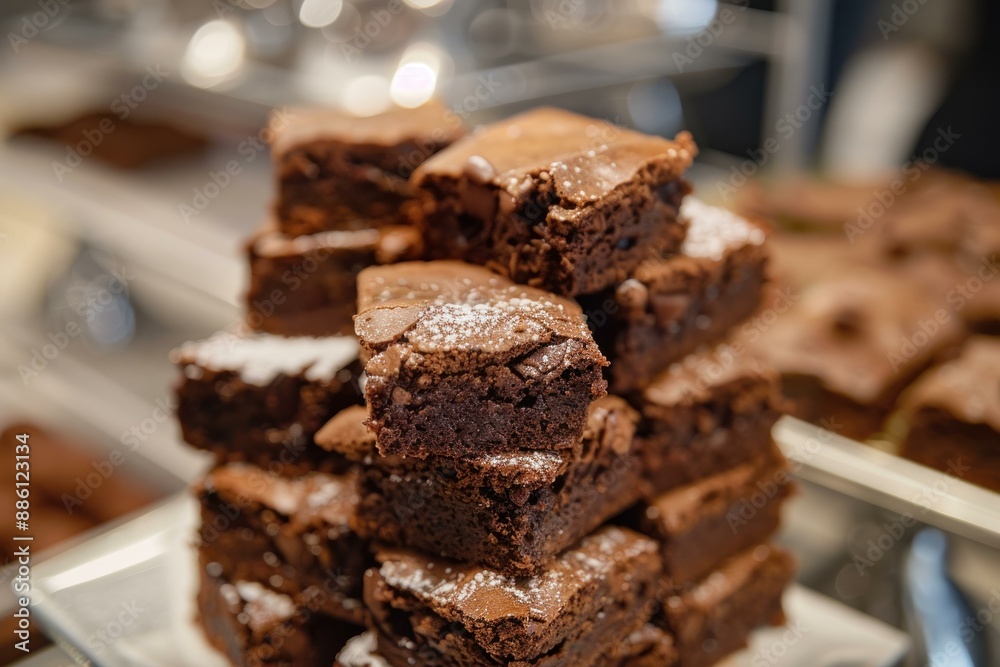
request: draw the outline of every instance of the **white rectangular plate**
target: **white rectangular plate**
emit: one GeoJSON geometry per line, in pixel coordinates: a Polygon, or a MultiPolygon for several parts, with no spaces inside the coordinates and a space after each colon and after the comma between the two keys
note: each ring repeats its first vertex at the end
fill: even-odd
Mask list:
{"type": "MultiPolygon", "coordinates": [[[[223,667],[228,663],[208,645],[195,623],[196,557],[193,545],[198,518],[197,502],[186,493],[174,497],[141,516],[37,565],[33,571],[32,614],[77,660],[110,667],[141,665],[152,667],[223,667]]],[[[882,667],[896,664],[908,648],[908,640],[901,632],[804,588],[794,586],[786,593],[787,626],[758,631],[748,649],[724,662],[725,667],[797,665],[852,667],[882,667]]]]}

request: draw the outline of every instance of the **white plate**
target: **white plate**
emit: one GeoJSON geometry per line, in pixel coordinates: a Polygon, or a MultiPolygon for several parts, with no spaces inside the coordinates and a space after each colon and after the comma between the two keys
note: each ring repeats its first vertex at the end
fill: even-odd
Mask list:
{"type": "MultiPolygon", "coordinates": [[[[225,667],[226,661],[208,645],[195,623],[196,559],[193,543],[198,518],[197,505],[193,498],[183,493],[135,519],[37,565],[33,571],[32,614],[78,660],[106,666],[191,667],[225,667]]],[[[816,667],[882,667],[896,664],[908,649],[908,640],[901,632],[804,588],[794,586],[786,593],[787,626],[756,632],[750,648],[724,662],[725,667],[767,667],[801,665],[816,667]]]]}

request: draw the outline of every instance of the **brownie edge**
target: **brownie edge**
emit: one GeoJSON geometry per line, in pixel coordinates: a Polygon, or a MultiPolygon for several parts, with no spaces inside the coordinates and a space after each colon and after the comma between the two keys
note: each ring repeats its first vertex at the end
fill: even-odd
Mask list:
{"type": "Polygon", "coordinates": [[[485,269],[456,261],[416,262],[368,268],[358,275],[359,313],[354,323],[367,359],[365,393],[370,412],[369,427],[374,431],[379,451],[386,455],[455,457],[478,452],[507,452],[522,449],[560,450],[579,444],[589,404],[607,393],[602,371],[607,363],[594,341],[577,303],[533,288],[517,285],[485,269]]]}

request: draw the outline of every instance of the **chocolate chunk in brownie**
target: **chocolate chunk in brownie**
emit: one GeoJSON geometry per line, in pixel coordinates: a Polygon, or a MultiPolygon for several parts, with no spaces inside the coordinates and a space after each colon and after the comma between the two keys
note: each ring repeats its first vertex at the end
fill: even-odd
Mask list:
{"type": "Polygon", "coordinates": [[[361,598],[362,575],[369,564],[367,544],[351,527],[360,498],[357,474],[353,472],[339,475],[311,472],[292,478],[276,475],[246,464],[227,464],[212,470],[198,486],[202,521],[199,531],[199,550],[202,560],[227,579],[260,582],[302,600],[309,599],[315,608],[326,614],[358,623],[364,619],[361,598]]]}
{"type": "Polygon", "coordinates": [[[803,289],[799,303],[780,317],[754,342],[754,351],[781,373],[783,393],[790,399],[794,415],[858,440],[878,432],[905,386],[930,365],[953,354],[965,336],[962,321],[911,281],[880,271],[854,267],[849,275],[840,276],[836,281],[821,281],[803,289]]]}
{"type": "Polygon", "coordinates": [[[669,365],[702,345],[715,342],[754,312],[760,305],[767,257],[763,245],[765,234],[761,227],[731,212],[688,197],[681,208],[681,215],[690,225],[679,254],[643,261],[628,278],[611,290],[579,299],[597,342],[611,363],[608,370],[610,391],[625,394],[642,388],[669,365]]]}
{"type": "Polygon", "coordinates": [[[313,434],[339,411],[362,400],[358,382],[360,371],[357,342],[353,337],[285,337],[263,334],[244,336],[218,334],[206,340],[186,343],[171,353],[171,360],[180,367],[181,376],[176,386],[177,414],[184,439],[193,446],[213,452],[219,462],[247,461],[275,471],[291,472],[312,469],[335,470],[341,461],[313,445],[313,434]]]}
{"type": "Polygon", "coordinates": [[[324,109],[293,108],[276,112],[271,118],[272,154],[278,178],[277,220],[281,231],[292,236],[335,230],[360,229],[409,223],[407,210],[412,203],[408,180],[413,170],[430,157],[466,133],[466,127],[459,116],[438,103],[431,102],[414,109],[394,108],[382,114],[363,118],[348,116],[324,109]]]}
{"type": "Polygon", "coordinates": [[[739,464],[754,460],[770,452],[773,445],[770,432],[783,406],[777,375],[755,357],[743,342],[734,340],[689,355],[672,365],[652,382],[635,402],[642,416],[640,429],[647,472],[653,491],[662,492],[725,471],[739,464]]]}
{"type": "Polygon", "coordinates": [[[239,581],[229,582],[222,578],[213,576],[202,570],[197,602],[199,622],[210,644],[223,653],[232,665],[239,667],[300,667],[304,665],[329,665],[346,640],[358,632],[358,626],[312,612],[288,596],[255,582],[239,581]]]}
{"type": "Polygon", "coordinates": [[[683,133],[673,141],[641,134],[603,121],[552,108],[538,108],[482,128],[425,162],[412,176],[421,197],[418,218],[430,257],[461,259],[486,266],[519,282],[569,296],[598,292],[624,280],[640,262],[655,253],[677,251],[684,237],[684,225],[678,218],[678,208],[689,187],[681,178],[697,151],[689,134],[683,133]]]}
{"type": "Polygon", "coordinates": [[[782,605],[782,593],[794,576],[794,562],[787,553],[772,545],[759,545],[730,559],[702,580],[685,588],[669,592],[654,622],[672,635],[679,655],[678,664],[688,667],[708,667],[717,663],[724,657],[746,646],[752,630],[769,625],[782,625],[785,621],[782,605]]]}
{"type": "Polygon", "coordinates": [[[973,483],[1000,491],[1000,369],[1000,339],[976,336],[968,341],[958,358],[928,371],[916,382],[902,399],[903,414],[909,428],[901,446],[902,456],[944,471],[973,483]]]}
{"type": "Polygon", "coordinates": [[[379,651],[392,665],[406,665],[411,658],[423,664],[466,666],[489,665],[553,665],[583,667],[602,663],[603,655],[644,625],[648,618],[659,572],[658,548],[655,542],[626,529],[605,526],[564,553],[536,576],[511,578],[477,566],[433,558],[417,552],[385,549],[376,554],[379,566],[369,571],[365,583],[365,598],[375,630],[379,633],[379,651]]]}
{"type": "Polygon", "coordinates": [[[670,491],[643,503],[630,512],[629,523],[661,543],[665,577],[678,586],[693,582],[707,575],[724,560],[744,550],[767,541],[779,527],[782,503],[794,489],[784,458],[775,446],[766,456],[670,491]]]}
{"type": "Polygon", "coordinates": [[[379,456],[372,435],[364,426],[365,408],[349,408],[333,419],[316,436],[317,444],[364,464],[363,491],[358,511],[358,532],[382,542],[419,548],[435,555],[481,564],[505,574],[520,575],[537,572],[558,554],[639,499],[644,475],[638,442],[634,437],[638,415],[621,399],[609,396],[592,403],[580,445],[571,449],[556,451],[525,450],[512,452],[472,454],[460,458],[379,456]]]}
{"type": "Polygon", "coordinates": [[[358,277],[359,313],[355,320],[356,330],[368,358],[365,393],[379,450],[384,454],[424,457],[506,452],[522,449],[568,449],[579,444],[589,404],[606,393],[602,370],[607,363],[594,342],[577,303],[530,287],[516,285],[486,269],[454,261],[405,263],[363,270],[358,277]]]}
{"type": "Polygon", "coordinates": [[[420,259],[421,241],[418,231],[409,226],[387,226],[377,229],[324,232],[292,238],[277,231],[269,225],[253,237],[248,245],[250,283],[246,298],[248,322],[255,330],[287,336],[309,336],[352,335],[354,330],[353,318],[357,301],[356,279],[359,272],[368,266],[420,259]]]}

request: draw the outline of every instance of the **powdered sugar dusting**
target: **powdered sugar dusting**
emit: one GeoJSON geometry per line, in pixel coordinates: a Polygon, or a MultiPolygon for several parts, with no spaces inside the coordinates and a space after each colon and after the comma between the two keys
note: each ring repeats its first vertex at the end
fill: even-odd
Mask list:
{"type": "Polygon", "coordinates": [[[246,603],[244,611],[248,619],[246,624],[253,628],[264,628],[293,617],[297,610],[295,604],[287,595],[277,593],[256,582],[239,581],[233,584],[238,594],[246,603]]]}
{"type": "Polygon", "coordinates": [[[337,662],[344,667],[390,667],[389,663],[376,653],[377,647],[377,641],[374,633],[369,631],[349,639],[337,657],[337,662]]]}
{"type": "Polygon", "coordinates": [[[696,198],[690,196],[685,198],[679,214],[690,222],[689,230],[682,247],[682,253],[692,257],[701,257],[717,260],[722,258],[727,249],[742,245],[761,245],[765,239],[764,232],[740,216],[724,208],[709,205],[696,198]]]}
{"type": "Polygon", "coordinates": [[[357,356],[358,344],[355,338],[347,336],[322,337],[284,337],[261,333],[245,337],[220,332],[209,339],[186,343],[172,353],[172,358],[177,364],[194,365],[216,371],[236,371],[247,384],[266,386],[280,375],[295,375],[301,373],[310,381],[330,381],[357,356]]]}
{"type": "Polygon", "coordinates": [[[563,554],[543,572],[535,576],[513,577],[473,565],[449,566],[440,561],[429,561],[423,556],[406,553],[394,558],[386,558],[379,571],[389,585],[405,591],[436,607],[441,614],[451,611],[458,617],[475,617],[487,622],[501,618],[517,618],[523,621],[548,622],[557,618],[566,602],[581,588],[598,578],[606,576],[616,567],[627,567],[631,560],[645,552],[656,553],[656,542],[614,527],[606,527],[581,541],[576,548],[563,554]]]}
{"type": "Polygon", "coordinates": [[[563,456],[558,452],[539,450],[521,450],[507,453],[485,454],[474,457],[470,460],[480,469],[500,469],[520,472],[527,471],[542,474],[559,471],[563,464],[563,456]]]}

